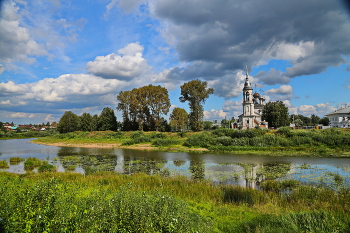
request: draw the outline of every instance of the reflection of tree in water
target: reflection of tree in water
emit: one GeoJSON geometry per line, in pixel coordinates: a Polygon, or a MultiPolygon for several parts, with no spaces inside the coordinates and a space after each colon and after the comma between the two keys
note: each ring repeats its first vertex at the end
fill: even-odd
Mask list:
{"type": "Polygon", "coordinates": [[[262,181],[270,179],[275,179],[283,177],[285,177],[288,172],[289,172],[291,168],[291,164],[289,163],[275,163],[253,164],[245,164],[240,163],[236,164],[244,168],[244,176],[246,183],[246,187],[255,188],[257,184],[259,185],[262,181]]]}
{"type": "Polygon", "coordinates": [[[92,150],[84,148],[62,148],[58,151],[57,155],[60,159],[61,163],[65,170],[69,170],[70,166],[80,166],[86,171],[92,172],[90,171],[114,171],[115,167],[117,164],[117,160],[115,155],[106,153],[106,150],[92,150]]]}
{"type": "Polygon", "coordinates": [[[202,161],[196,160],[191,160],[189,169],[192,174],[192,179],[197,180],[203,180],[205,177],[205,170],[204,163],[202,161]]]}
{"type": "Polygon", "coordinates": [[[174,165],[178,167],[179,167],[185,164],[186,162],[187,161],[182,161],[176,160],[172,162],[174,163],[174,165]]]}
{"type": "Polygon", "coordinates": [[[166,160],[161,160],[151,159],[143,157],[139,157],[135,158],[128,156],[124,156],[124,163],[123,167],[125,175],[126,174],[130,174],[139,172],[151,175],[158,174],[162,174],[161,170],[164,166],[166,162],[166,160]]]}

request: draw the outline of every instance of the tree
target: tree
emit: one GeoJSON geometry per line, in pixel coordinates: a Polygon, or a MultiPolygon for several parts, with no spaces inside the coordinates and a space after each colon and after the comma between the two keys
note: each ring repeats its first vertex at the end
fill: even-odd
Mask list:
{"type": "Polygon", "coordinates": [[[121,91],[117,97],[119,104],[118,102],[117,110],[122,111],[123,121],[122,128],[124,131],[135,130],[139,127],[136,124],[136,110],[133,108],[135,104],[132,104],[136,101],[135,96],[131,91],[121,91]]]}
{"type": "Polygon", "coordinates": [[[189,103],[190,110],[189,119],[190,126],[193,131],[199,131],[203,129],[203,105],[205,102],[208,97],[209,99],[209,95],[214,93],[214,89],[210,88],[207,88],[207,82],[205,81],[201,81],[197,79],[198,80],[193,80],[187,83],[184,83],[181,87],[181,93],[180,102],[184,102],[188,101],[189,103]]]}
{"type": "Polygon", "coordinates": [[[90,130],[93,131],[98,131],[100,127],[99,122],[99,117],[96,113],[93,117],[92,115],[92,119],[90,125],[90,130]]]}
{"type": "Polygon", "coordinates": [[[297,118],[294,122],[296,127],[302,127],[303,125],[303,121],[302,120],[298,118],[298,120],[297,118]]]}
{"type": "Polygon", "coordinates": [[[57,129],[60,132],[58,133],[62,133],[73,132],[78,130],[79,118],[78,116],[70,111],[66,111],[61,118],[58,124],[57,129]]]}
{"type": "Polygon", "coordinates": [[[212,129],[213,122],[211,121],[203,121],[203,126],[204,130],[208,130],[212,129]]]}
{"type": "Polygon", "coordinates": [[[166,115],[169,111],[170,107],[170,101],[167,89],[159,86],[148,85],[140,88],[135,88],[131,91],[121,91],[117,97],[119,102],[116,110],[122,111],[123,119],[123,130],[135,130],[135,126],[140,130],[158,130],[162,122],[162,115],[166,115]]]}
{"type": "Polygon", "coordinates": [[[262,114],[262,119],[268,122],[269,126],[272,127],[276,128],[284,126],[288,126],[290,122],[289,117],[288,111],[288,107],[286,107],[282,101],[277,101],[275,102],[269,102],[264,106],[262,114]]]}
{"type": "Polygon", "coordinates": [[[329,126],[330,121],[328,117],[324,117],[319,120],[319,124],[322,124],[324,126],[329,126]]]}
{"type": "Polygon", "coordinates": [[[107,107],[103,109],[99,117],[98,116],[99,128],[100,131],[104,131],[108,130],[115,131],[117,130],[117,119],[114,112],[111,108],[107,107]]]}
{"type": "Polygon", "coordinates": [[[314,126],[318,125],[320,120],[320,117],[316,116],[317,115],[312,114],[310,118],[311,118],[311,124],[314,126]]]}
{"type": "Polygon", "coordinates": [[[185,109],[177,107],[175,108],[174,108],[170,116],[170,126],[176,130],[174,131],[182,131],[186,129],[187,128],[188,118],[188,114],[185,109]]]}
{"type": "Polygon", "coordinates": [[[91,114],[87,113],[83,113],[82,116],[79,117],[79,130],[84,131],[91,131],[91,124],[92,118],[91,114]]]}

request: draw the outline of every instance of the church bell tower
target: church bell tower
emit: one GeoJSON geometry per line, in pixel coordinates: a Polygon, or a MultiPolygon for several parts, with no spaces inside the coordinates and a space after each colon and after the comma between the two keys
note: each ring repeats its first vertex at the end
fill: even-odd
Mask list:
{"type": "Polygon", "coordinates": [[[243,116],[250,116],[254,115],[254,110],[253,93],[253,89],[249,81],[247,63],[246,65],[246,79],[243,90],[243,104],[242,102],[243,108],[243,116]]]}

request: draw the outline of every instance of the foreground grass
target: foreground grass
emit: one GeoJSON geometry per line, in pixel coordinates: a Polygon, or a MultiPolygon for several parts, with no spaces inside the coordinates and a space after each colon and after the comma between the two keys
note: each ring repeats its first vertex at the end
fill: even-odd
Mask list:
{"type": "Polygon", "coordinates": [[[158,176],[149,176],[144,174],[122,175],[106,172],[84,176],[74,173],[29,173],[21,175],[16,175],[8,173],[0,173],[0,209],[0,231],[9,232],[350,232],[350,190],[343,190],[336,192],[325,188],[296,185],[288,186],[293,190],[289,192],[283,192],[279,189],[268,189],[261,191],[234,186],[217,186],[205,181],[191,181],[184,177],[169,178],[158,176]]]}
{"type": "Polygon", "coordinates": [[[332,128],[324,130],[293,130],[287,127],[283,127],[276,131],[257,129],[243,130],[223,129],[219,129],[207,132],[201,132],[195,133],[191,132],[169,133],[147,132],[135,131],[137,132],[75,132],[64,134],[58,134],[48,137],[35,140],[36,143],[51,144],[60,143],[66,146],[83,146],[87,144],[111,145],[115,147],[141,149],[152,149],[170,151],[209,151],[222,153],[251,154],[278,156],[307,156],[330,157],[350,157],[350,131],[342,130],[336,128],[332,128]]]}

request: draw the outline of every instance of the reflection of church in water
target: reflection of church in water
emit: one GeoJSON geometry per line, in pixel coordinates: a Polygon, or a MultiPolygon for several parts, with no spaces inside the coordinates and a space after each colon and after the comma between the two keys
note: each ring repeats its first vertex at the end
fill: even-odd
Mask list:
{"type": "Polygon", "coordinates": [[[253,95],[253,89],[249,81],[247,66],[246,69],[246,78],[243,90],[243,104],[242,102],[243,108],[243,114],[239,115],[239,119],[238,126],[242,129],[246,129],[258,127],[263,128],[268,128],[268,123],[264,121],[262,121],[262,111],[264,107],[265,103],[265,98],[258,93],[256,91],[253,95]]]}

